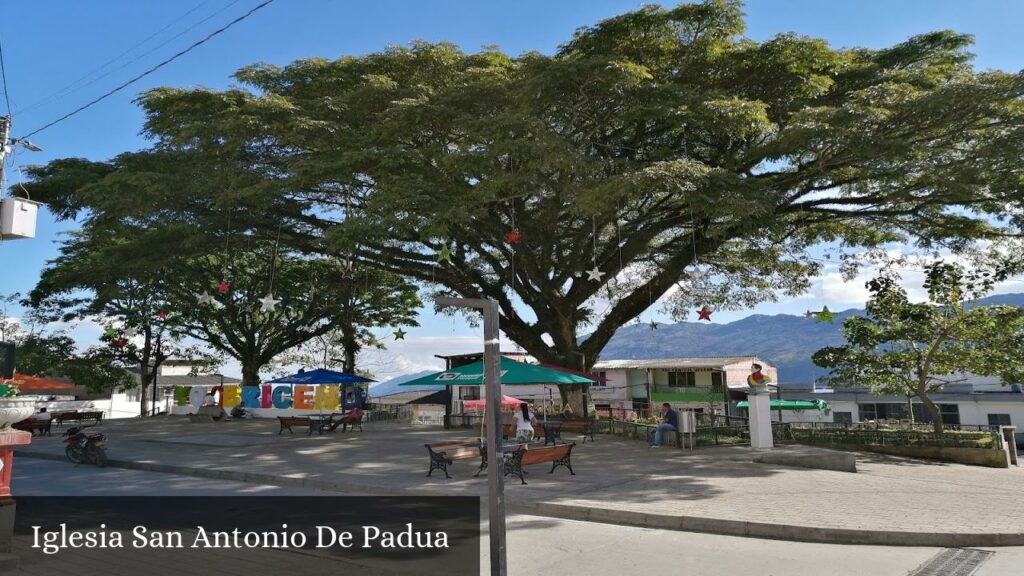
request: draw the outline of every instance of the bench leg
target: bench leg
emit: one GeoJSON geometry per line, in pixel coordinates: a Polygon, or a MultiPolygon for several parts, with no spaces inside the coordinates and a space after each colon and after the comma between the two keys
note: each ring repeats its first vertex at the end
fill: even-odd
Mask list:
{"type": "Polygon", "coordinates": [[[488,464],[485,450],[482,457],[481,463],[474,477],[479,477],[480,473],[488,467],[488,464]]]}
{"type": "Polygon", "coordinates": [[[445,474],[446,478],[450,479],[451,478],[448,472],[447,467],[450,461],[438,455],[431,453],[430,456],[430,467],[428,471],[427,477],[431,477],[434,470],[442,470],[445,474]]]}
{"type": "Polygon", "coordinates": [[[561,458],[553,461],[551,469],[548,474],[553,473],[555,469],[559,466],[564,466],[568,468],[571,475],[575,475],[575,474],[571,466],[571,454],[561,458]]]}

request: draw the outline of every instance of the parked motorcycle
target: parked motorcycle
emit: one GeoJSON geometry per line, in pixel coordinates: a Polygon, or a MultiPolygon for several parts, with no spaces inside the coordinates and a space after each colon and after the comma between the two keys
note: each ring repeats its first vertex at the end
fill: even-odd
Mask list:
{"type": "Polygon", "coordinates": [[[106,445],[106,434],[87,435],[80,427],[71,427],[64,434],[66,447],[65,454],[70,461],[77,464],[84,463],[91,463],[101,468],[107,465],[107,457],[104,446],[106,445]]]}

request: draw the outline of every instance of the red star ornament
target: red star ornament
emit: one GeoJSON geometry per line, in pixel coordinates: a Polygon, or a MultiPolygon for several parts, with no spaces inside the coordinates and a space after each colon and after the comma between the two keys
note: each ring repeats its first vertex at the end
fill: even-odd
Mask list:
{"type": "Polygon", "coordinates": [[[120,349],[125,347],[129,341],[125,338],[121,336],[112,342],[113,347],[120,349]]]}
{"type": "Polygon", "coordinates": [[[168,317],[168,313],[164,311],[162,311],[157,314],[157,316],[160,320],[164,320],[168,317]]]}
{"type": "Polygon", "coordinates": [[[698,312],[698,320],[702,320],[711,321],[711,316],[712,310],[706,306],[703,306],[698,312]]]}
{"type": "Polygon", "coordinates": [[[519,243],[521,239],[521,233],[516,230],[509,230],[505,235],[505,239],[508,243],[513,245],[519,243]]]}
{"type": "Polygon", "coordinates": [[[221,280],[217,286],[217,290],[219,293],[224,294],[230,291],[231,285],[227,280],[221,280]]]}

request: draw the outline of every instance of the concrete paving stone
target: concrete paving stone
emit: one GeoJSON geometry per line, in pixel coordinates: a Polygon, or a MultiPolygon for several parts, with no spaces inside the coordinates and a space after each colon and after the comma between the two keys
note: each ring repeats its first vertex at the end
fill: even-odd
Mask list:
{"type": "MultiPolygon", "coordinates": [[[[573,452],[574,477],[562,467],[550,475],[545,465],[531,466],[526,486],[511,478],[505,485],[510,509],[582,520],[637,525],[649,523],[668,528],[744,534],[768,532],[767,537],[806,540],[889,538],[888,544],[971,545],[1024,545],[1024,501],[1011,487],[1024,482],[1024,469],[995,469],[914,460],[871,454],[857,454],[857,474],[751,462],[754,452],[744,447],[701,448],[693,452],[673,449],[650,450],[641,442],[598,434],[597,441],[577,445],[573,452]]],[[[276,420],[248,420],[201,427],[179,418],[104,422],[102,429],[110,436],[109,454],[113,465],[248,482],[341,491],[354,494],[486,495],[486,479],[474,477],[477,461],[459,461],[450,467],[450,481],[437,471],[428,479],[426,443],[467,436],[467,430],[446,431],[438,427],[389,424],[367,424],[365,431],[308,436],[278,436],[276,420]]],[[[61,440],[43,437],[17,450],[16,455],[63,459],[61,440]]],[[[780,447],[779,452],[804,449],[780,447]]]]}

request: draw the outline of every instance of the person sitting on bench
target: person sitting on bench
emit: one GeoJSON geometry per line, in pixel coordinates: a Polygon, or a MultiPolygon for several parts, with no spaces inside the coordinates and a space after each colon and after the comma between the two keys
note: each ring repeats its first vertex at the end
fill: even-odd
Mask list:
{"type": "Polygon", "coordinates": [[[535,414],[532,414],[527,403],[523,402],[519,405],[519,410],[515,412],[516,428],[516,442],[528,443],[534,439],[534,430],[533,426],[536,422],[535,414]]]}
{"type": "Polygon", "coordinates": [[[678,430],[678,413],[672,409],[669,403],[663,403],[662,408],[663,420],[655,431],[652,447],[659,447],[661,444],[663,431],[674,431],[678,430]]]}

